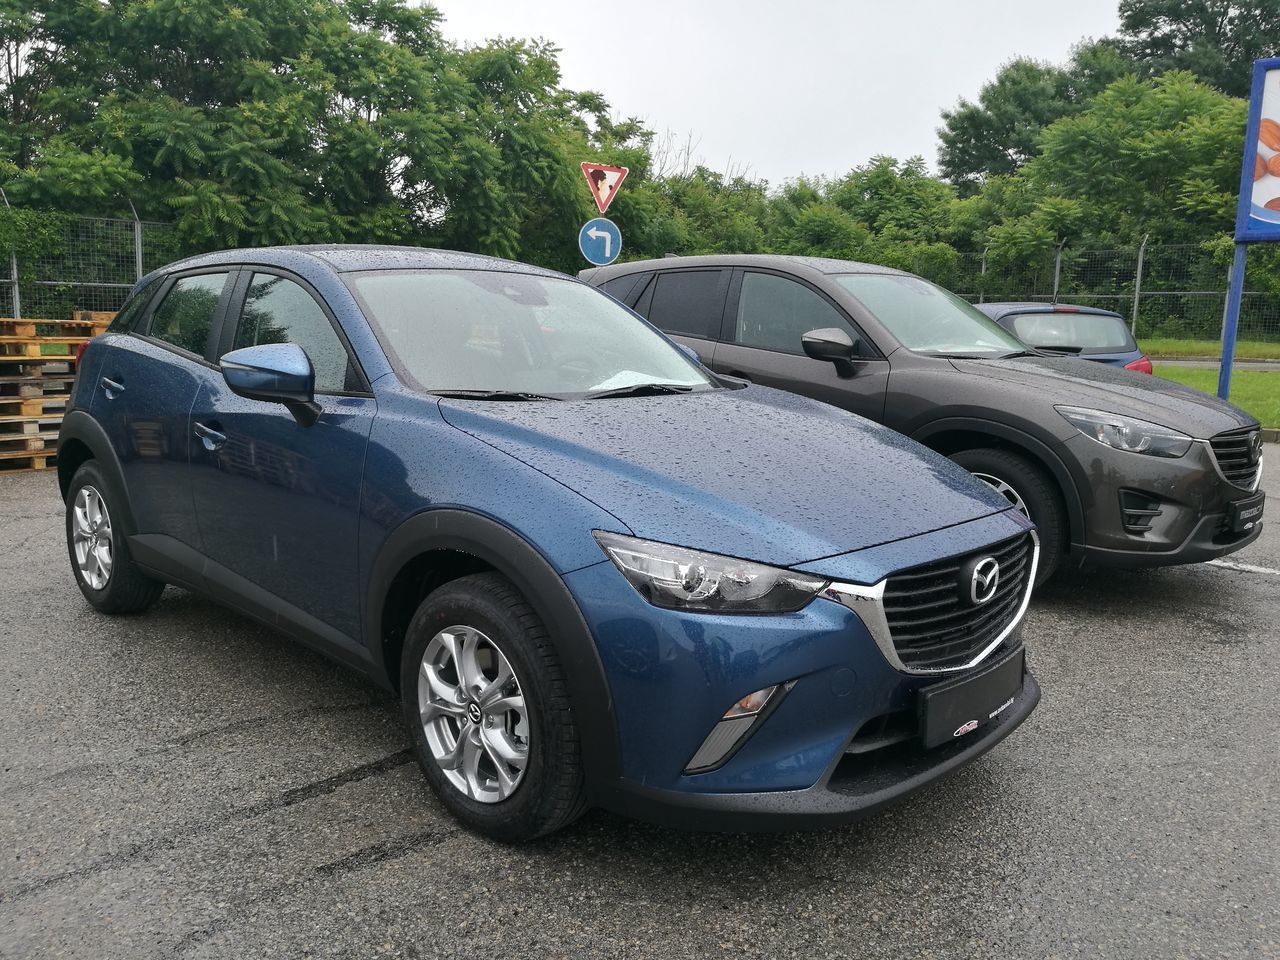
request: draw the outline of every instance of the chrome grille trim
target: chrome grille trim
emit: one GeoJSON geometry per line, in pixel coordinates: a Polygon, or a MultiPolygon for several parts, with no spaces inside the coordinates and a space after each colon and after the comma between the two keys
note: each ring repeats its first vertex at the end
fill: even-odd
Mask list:
{"type": "MultiPolygon", "coordinates": [[[[972,657],[963,663],[941,667],[915,667],[906,665],[899,655],[886,614],[884,600],[886,587],[890,579],[914,572],[910,570],[886,578],[873,585],[862,585],[838,582],[831,582],[818,596],[841,604],[856,614],[870,633],[881,653],[893,668],[903,673],[917,675],[940,675],[968,670],[980,664],[992,654],[1017,627],[1024,618],[1034,586],[1040,547],[1038,536],[1034,530],[1028,530],[1031,546],[1030,564],[1021,600],[1008,624],[990,641],[972,657]]],[[[978,550],[964,556],[972,556],[978,550]]]]}
{"type": "Polygon", "coordinates": [[[1261,427],[1249,427],[1224,432],[1201,442],[1209,451],[1218,475],[1229,484],[1252,492],[1258,489],[1262,477],[1263,461],[1261,455],[1256,463],[1251,463],[1249,453],[1252,435],[1260,431],[1261,427]]]}

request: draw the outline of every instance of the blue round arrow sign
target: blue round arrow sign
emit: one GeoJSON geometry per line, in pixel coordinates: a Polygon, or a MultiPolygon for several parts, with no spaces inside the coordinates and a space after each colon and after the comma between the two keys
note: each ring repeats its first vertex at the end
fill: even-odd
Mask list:
{"type": "Polygon", "coordinates": [[[592,265],[603,266],[612,263],[618,256],[621,250],[622,240],[619,228],[609,218],[597,217],[584,224],[579,233],[578,244],[583,255],[592,265]]]}

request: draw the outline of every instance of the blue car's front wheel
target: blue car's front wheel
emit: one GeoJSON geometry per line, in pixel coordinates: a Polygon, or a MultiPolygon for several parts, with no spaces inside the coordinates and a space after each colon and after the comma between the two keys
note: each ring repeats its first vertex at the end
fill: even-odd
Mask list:
{"type": "Polygon", "coordinates": [[[560,664],[540,619],[508,579],[488,572],[453,580],[426,596],[410,624],[402,660],[401,691],[406,720],[412,732],[423,771],[440,800],[466,825],[503,841],[522,841],[553,831],[575,819],[583,810],[583,781],[577,735],[560,664]]]}

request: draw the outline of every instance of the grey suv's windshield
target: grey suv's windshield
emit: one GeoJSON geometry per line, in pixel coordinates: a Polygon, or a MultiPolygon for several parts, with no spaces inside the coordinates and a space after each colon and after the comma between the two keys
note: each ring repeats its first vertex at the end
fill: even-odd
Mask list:
{"type": "Polygon", "coordinates": [[[834,278],[884,325],[904,347],[915,352],[934,355],[973,357],[1003,356],[1022,352],[1025,348],[1016,338],[968,303],[940,287],[916,277],[885,274],[848,274],[834,278]]]}
{"type": "Polygon", "coordinates": [[[587,285],[566,279],[495,271],[395,270],[350,274],[346,278],[391,359],[412,385],[431,392],[492,399],[531,399],[675,392],[711,388],[717,385],[683,353],[609,297],[587,285]]]}

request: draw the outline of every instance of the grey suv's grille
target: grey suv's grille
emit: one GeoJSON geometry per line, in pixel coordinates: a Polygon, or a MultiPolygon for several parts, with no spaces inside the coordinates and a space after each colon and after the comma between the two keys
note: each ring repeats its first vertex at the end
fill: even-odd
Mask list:
{"type": "Polygon", "coordinates": [[[1259,461],[1255,459],[1253,451],[1258,428],[1247,428],[1217,435],[1209,441],[1220,470],[1227,480],[1236,486],[1252,490],[1258,481],[1259,461]]]}
{"type": "Polygon", "coordinates": [[[916,670],[950,669],[968,663],[994,641],[1018,615],[1029,587],[1028,579],[1034,548],[1030,535],[1023,535],[976,553],[908,570],[890,577],[884,585],[883,608],[893,645],[904,667],[916,670]],[[969,595],[969,585],[963,573],[984,557],[994,557],[1000,566],[995,595],[985,602],[975,605],[969,595]]]}

